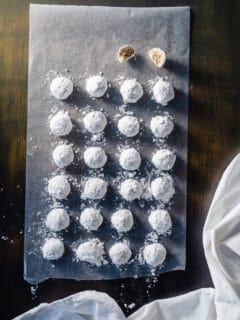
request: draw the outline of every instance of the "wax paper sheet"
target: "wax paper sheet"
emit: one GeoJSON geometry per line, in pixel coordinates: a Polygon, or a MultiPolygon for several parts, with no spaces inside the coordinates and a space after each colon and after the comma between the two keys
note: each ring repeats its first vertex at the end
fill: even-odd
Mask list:
{"type": "Polygon", "coordinates": [[[87,315],[88,319],[108,319],[147,320],[145,319],[157,320],[161,317],[162,320],[174,320],[178,314],[178,319],[205,320],[222,320],[229,319],[238,320],[240,312],[240,285],[239,264],[240,254],[239,247],[240,235],[239,231],[240,211],[239,199],[240,187],[239,181],[240,171],[240,154],[237,154],[225,170],[218,185],[207,216],[203,231],[203,245],[207,262],[212,278],[214,284],[214,288],[203,288],[179,296],[156,300],[142,307],[128,317],[125,317],[116,302],[110,297],[103,293],[94,291],[86,291],[80,292],[61,300],[56,301],[50,304],[40,304],[39,306],[16,318],[16,320],[58,319],[67,315],[69,319],[81,319],[87,315]]]}
{"type": "Polygon", "coordinates": [[[145,264],[139,263],[139,251],[146,242],[160,241],[167,248],[167,258],[162,266],[154,270],[155,274],[185,268],[185,261],[187,162],[188,89],[189,41],[189,7],[165,8],[117,8],[103,7],[30,5],[30,33],[28,111],[27,147],[26,195],[24,277],[29,283],[37,283],[49,278],[69,278],[78,280],[101,279],[147,276],[154,272],[145,264]],[[119,147],[135,146],[140,151],[144,162],[136,176],[146,184],[159,173],[151,169],[151,153],[159,147],[167,146],[175,151],[177,156],[176,164],[170,173],[174,180],[176,192],[172,200],[166,207],[171,214],[173,225],[171,234],[159,236],[153,233],[147,221],[149,211],[153,208],[165,206],[150,198],[146,197],[131,203],[123,201],[117,189],[120,182],[129,175],[119,168],[118,159],[119,147]],[[101,173],[109,183],[109,189],[106,197],[102,200],[94,203],[101,211],[105,221],[97,232],[88,233],[81,228],[78,218],[81,210],[92,203],[81,199],[82,183],[86,177],[99,175],[98,171],[89,169],[84,165],[83,156],[84,147],[92,145],[102,145],[108,156],[108,161],[101,173]],[[76,261],[74,250],[79,243],[86,239],[98,237],[104,243],[106,252],[115,241],[126,240],[130,242],[133,255],[130,263],[121,268],[114,267],[106,253],[107,263],[99,267],[76,261]],[[56,205],[47,193],[47,182],[52,176],[63,173],[68,176],[71,186],[71,193],[68,199],[58,204],[68,209],[71,219],[69,229],[55,235],[45,227],[46,215],[52,207],[56,205]],[[88,110],[103,110],[109,120],[102,141],[94,141],[90,135],[84,131],[82,119],[88,110]],[[175,99],[168,106],[159,108],[151,99],[151,86],[158,76],[166,78],[173,84],[175,91],[175,99]],[[48,118],[59,110],[67,110],[70,114],[75,127],[65,139],[57,138],[50,134],[48,118]],[[155,141],[149,129],[149,124],[152,116],[168,112],[175,124],[174,131],[166,141],[155,141]],[[124,107],[119,91],[121,81],[128,78],[136,78],[144,86],[145,94],[138,103],[124,107]],[[110,224],[111,213],[123,205],[133,211],[134,219],[134,229],[120,237],[110,224]],[[129,140],[120,135],[117,129],[117,120],[127,112],[132,112],[141,119],[141,133],[138,138],[129,140]],[[73,144],[76,160],[64,171],[58,170],[51,157],[53,150],[61,140],[73,144]],[[58,101],[51,96],[49,89],[50,82],[57,74],[73,79],[74,91],[70,98],[64,101],[58,101]],[[85,92],[85,83],[87,76],[102,73],[111,85],[107,94],[101,99],[93,99],[85,92]],[[52,236],[64,239],[65,253],[59,260],[51,261],[43,259],[41,249],[45,239],[52,236]],[[159,47],[166,51],[167,63],[163,69],[156,68],[147,55],[147,51],[154,47],[159,47]],[[123,64],[118,62],[116,54],[119,47],[130,43],[137,49],[137,58],[123,64]]]}

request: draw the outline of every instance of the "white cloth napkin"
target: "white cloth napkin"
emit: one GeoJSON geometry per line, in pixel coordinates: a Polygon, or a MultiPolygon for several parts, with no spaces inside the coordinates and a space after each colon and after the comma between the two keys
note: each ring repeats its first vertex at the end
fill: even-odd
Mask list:
{"type": "Polygon", "coordinates": [[[191,292],[187,294],[167,299],[157,300],[142,307],[130,316],[126,318],[117,303],[110,297],[104,293],[93,291],[87,291],[78,293],[61,300],[56,301],[50,304],[42,304],[26,313],[14,319],[17,320],[59,320],[63,319],[74,320],[156,320],[210,320],[214,319],[223,320],[240,320],[240,153],[234,159],[225,171],[218,186],[207,217],[203,232],[203,243],[206,257],[215,288],[205,288],[191,292]]]}

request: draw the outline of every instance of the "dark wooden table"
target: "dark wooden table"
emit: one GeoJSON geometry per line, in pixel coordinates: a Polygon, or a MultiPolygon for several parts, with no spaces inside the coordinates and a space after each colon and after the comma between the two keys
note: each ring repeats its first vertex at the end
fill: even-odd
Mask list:
{"type": "Polygon", "coordinates": [[[96,5],[141,6],[157,6],[190,5],[192,9],[191,34],[190,97],[189,120],[189,159],[188,184],[187,271],[173,272],[159,276],[158,281],[150,288],[146,279],[131,279],[108,281],[88,281],[48,280],[38,286],[36,298],[32,295],[30,285],[23,280],[23,239],[25,175],[27,89],[28,47],[28,0],[0,0],[0,197],[0,255],[1,297],[0,320],[9,319],[43,302],[49,302],[86,289],[93,289],[106,292],[116,299],[127,315],[144,304],[157,298],[163,298],[181,294],[201,287],[212,286],[202,247],[202,228],[215,188],[224,169],[233,156],[239,152],[240,142],[240,40],[240,1],[235,0],[149,1],[140,0],[130,1],[59,1],[31,1],[41,3],[51,3],[96,5]],[[136,302],[136,307],[130,310],[123,305],[136,302]]]}

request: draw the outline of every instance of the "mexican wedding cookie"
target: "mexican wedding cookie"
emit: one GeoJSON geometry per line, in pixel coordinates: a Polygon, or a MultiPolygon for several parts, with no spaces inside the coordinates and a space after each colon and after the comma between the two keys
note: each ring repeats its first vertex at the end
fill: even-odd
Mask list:
{"type": "Polygon", "coordinates": [[[120,189],[120,193],[124,199],[128,201],[132,201],[141,197],[142,193],[142,186],[140,182],[134,179],[127,179],[121,183],[120,189]]]}
{"type": "Polygon", "coordinates": [[[121,167],[126,170],[137,170],[139,167],[141,163],[141,158],[139,153],[136,149],[132,148],[128,148],[130,149],[126,149],[121,152],[119,160],[121,167]]]}
{"type": "Polygon", "coordinates": [[[99,228],[103,221],[103,218],[99,211],[100,210],[98,210],[94,208],[86,208],[81,212],[80,219],[80,224],[88,231],[95,231],[99,228]]]}
{"type": "Polygon", "coordinates": [[[163,105],[161,106],[165,106],[167,105],[169,101],[173,100],[175,96],[174,90],[172,86],[169,82],[162,80],[164,79],[159,79],[155,84],[153,88],[153,100],[159,104],[163,105]]]}
{"type": "Polygon", "coordinates": [[[99,133],[103,131],[107,123],[107,121],[105,115],[100,111],[93,111],[91,112],[90,112],[85,116],[83,121],[84,123],[85,128],[90,132],[94,134],[95,134],[99,133]]]}
{"type": "Polygon", "coordinates": [[[156,267],[160,265],[165,261],[166,255],[166,250],[164,246],[162,244],[158,243],[153,243],[148,245],[147,245],[144,247],[143,254],[144,261],[151,266],[155,268],[156,267]]]}
{"type": "Polygon", "coordinates": [[[121,47],[120,48],[118,51],[118,60],[121,62],[125,62],[134,57],[135,55],[135,49],[130,45],[125,45],[121,47]]]}
{"type": "Polygon", "coordinates": [[[118,266],[122,265],[127,263],[131,257],[132,253],[130,248],[128,244],[124,242],[118,242],[120,243],[115,243],[109,250],[109,255],[113,263],[118,266]]]}
{"type": "Polygon", "coordinates": [[[73,84],[71,80],[67,78],[61,76],[53,79],[50,86],[50,90],[54,98],[61,100],[65,100],[66,99],[72,94],[73,90],[73,84]]]}
{"type": "Polygon", "coordinates": [[[172,225],[171,217],[167,211],[163,209],[156,209],[151,212],[148,219],[149,223],[154,231],[155,231],[159,234],[165,234],[171,229],[172,225]]]}
{"type": "Polygon", "coordinates": [[[140,127],[138,119],[134,116],[123,116],[118,122],[118,128],[120,132],[124,135],[128,137],[132,137],[136,136],[139,132],[140,127]]]}
{"type": "Polygon", "coordinates": [[[165,53],[162,49],[158,48],[154,48],[150,50],[149,49],[148,54],[150,58],[153,62],[158,68],[162,68],[164,65],[166,61],[166,57],[165,53]]]}
{"type": "Polygon", "coordinates": [[[102,168],[105,164],[107,160],[107,157],[105,151],[100,147],[90,147],[86,149],[84,153],[84,160],[88,167],[95,169],[102,168]]]}
{"type": "Polygon", "coordinates": [[[104,247],[103,243],[98,240],[100,239],[91,239],[91,240],[81,243],[78,247],[76,251],[76,255],[78,260],[90,263],[90,264],[99,266],[103,264],[104,260],[104,247]]]}
{"type": "Polygon", "coordinates": [[[59,144],[54,150],[52,154],[53,159],[55,163],[59,168],[63,168],[69,165],[73,162],[74,158],[74,155],[73,150],[71,146],[66,144],[59,144]]]}
{"type": "Polygon", "coordinates": [[[173,121],[167,116],[163,116],[159,115],[152,118],[150,126],[152,132],[155,137],[160,138],[164,138],[168,136],[172,131],[174,127],[173,121]]]}
{"type": "Polygon", "coordinates": [[[50,195],[51,196],[56,199],[61,200],[66,199],[69,194],[71,190],[70,185],[68,181],[64,176],[60,175],[59,175],[50,179],[48,183],[48,191],[50,195]]]}
{"type": "Polygon", "coordinates": [[[69,216],[66,210],[62,208],[53,208],[48,214],[46,220],[46,226],[51,230],[55,232],[61,231],[65,229],[69,226],[70,222],[69,216]]]}
{"type": "Polygon", "coordinates": [[[107,187],[108,185],[106,181],[100,178],[89,178],[86,182],[84,188],[83,194],[83,198],[95,200],[98,200],[103,199],[107,191],[107,187]]]}
{"type": "Polygon", "coordinates": [[[142,97],[143,93],[143,89],[140,83],[135,79],[130,79],[124,81],[120,88],[120,92],[125,103],[135,103],[142,97]]]}
{"type": "Polygon", "coordinates": [[[55,238],[51,238],[46,240],[42,248],[43,257],[48,260],[56,260],[63,256],[64,250],[64,246],[63,242],[59,239],[55,238]]]}
{"type": "Polygon", "coordinates": [[[87,79],[86,85],[86,89],[89,94],[93,97],[99,98],[103,96],[107,90],[107,80],[103,77],[99,75],[95,75],[97,76],[93,76],[87,79]]]}
{"type": "Polygon", "coordinates": [[[127,232],[131,230],[133,226],[133,217],[131,211],[127,209],[120,209],[112,214],[111,218],[111,222],[114,228],[120,233],[127,232]]]}
{"type": "Polygon", "coordinates": [[[171,199],[175,192],[175,189],[173,184],[173,180],[169,175],[165,175],[154,179],[151,183],[151,192],[153,196],[156,200],[160,200],[164,202],[164,203],[168,203],[170,199],[171,199]]]}
{"type": "Polygon", "coordinates": [[[50,123],[50,127],[52,134],[54,134],[56,136],[65,136],[69,134],[71,132],[72,128],[72,122],[68,112],[60,111],[57,113],[51,118],[50,123]]]}
{"type": "Polygon", "coordinates": [[[176,159],[176,155],[171,150],[167,149],[160,149],[162,150],[158,150],[153,154],[152,158],[152,162],[156,169],[163,170],[167,170],[165,171],[172,169],[173,165],[174,166],[176,159]]]}

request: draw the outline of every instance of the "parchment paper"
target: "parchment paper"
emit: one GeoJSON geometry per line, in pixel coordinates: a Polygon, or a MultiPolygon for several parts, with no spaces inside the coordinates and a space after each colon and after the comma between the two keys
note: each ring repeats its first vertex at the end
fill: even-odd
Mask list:
{"type": "Polygon", "coordinates": [[[137,78],[146,90],[143,98],[137,103],[126,108],[143,120],[140,138],[129,140],[127,145],[142,149],[143,163],[137,177],[145,177],[149,172],[151,155],[159,143],[154,142],[148,127],[152,116],[167,112],[173,117],[175,129],[166,142],[167,146],[176,151],[177,159],[174,169],[170,173],[175,180],[176,194],[168,206],[173,222],[172,235],[158,237],[167,249],[167,257],[163,267],[156,270],[156,274],[185,268],[186,198],[188,98],[189,28],[189,7],[165,8],[124,8],[30,5],[30,31],[27,154],[26,193],[24,277],[29,283],[37,283],[49,278],[69,278],[79,280],[121,278],[135,276],[146,276],[151,274],[151,270],[148,266],[139,264],[136,257],[131,263],[120,269],[116,268],[106,256],[108,264],[98,267],[93,267],[86,263],[75,261],[73,249],[77,244],[85,239],[97,237],[104,241],[106,253],[115,239],[126,239],[130,241],[134,258],[144,243],[145,237],[151,230],[147,222],[149,209],[160,205],[152,199],[136,201],[132,204],[122,202],[116,188],[119,183],[120,170],[117,159],[118,147],[126,144],[126,140],[116,131],[117,117],[123,113],[120,107],[123,103],[119,93],[119,83],[115,78],[137,78]],[[81,228],[77,219],[81,210],[90,203],[81,199],[81,182],[88,176],[97,175],[96,171],[88,170],[84,164],[82,154],[86,145],[97,145],[83,129],[82,119],[86,110],[104,110],[110,123],[106,129],[103,143],[109,159],[103,173],[110,185],[106,198],[98,203],[104,217],[104,223],[99,230],[93,233],[87,233],[81,228]],[[54,204],[47,192],[47,179],[59,173],[50,155],[59,141],[66,141],[73,144],[75,153],[75,162],[65,170],[73,187],[70,196],[60,204],[68,208],[71,218],[70,228],[57,235],[63,239],[66,251],[62,258],[54,262],[43,259],[41,250],[45,237],[56,236],[44,227],[46,215],[54,204]],[[149,93],[149,80],[154,80],[156,76],[167,77],[175,89],[176,99],[166,107],[157,109],[149,93]],[[135,223],[133,230],[123,237],[119,237],[110,224],[111,213],[117,209],[121,203],[133,210],[135,223]],[[70,135],[63,139],[52,136],[49,129],[49,116],[59,110],[68,110],[73,120],[74,129],[70,135]],[[84,89],[86,77],[102,72],[112,86],[108,91],[110,96],[95,100],[88,96],[84,89]],[[58,73],[72,79],[75,87],[73,95],[64,102],[57,101],[50,95],[49,84],[58,73]],[[162,69],[157,69],[147,56],[147,51],[154,47],[161,47],[167,53],[167,65],[162,69]],[[116,53],[118,48],[125,44],[132,44],[137,50],[137,59],[123,64],[117,62],[116,53]]]}

